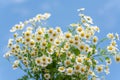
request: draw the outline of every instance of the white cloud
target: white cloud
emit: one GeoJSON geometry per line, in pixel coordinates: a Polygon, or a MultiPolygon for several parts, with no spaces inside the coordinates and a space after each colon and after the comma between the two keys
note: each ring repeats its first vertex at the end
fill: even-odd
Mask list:
{"type": "Polygon", "coordinates": [[[103,6],[104,7],[102,7],[98,10],[98,14],[103,17],[104,17],[104,20],[106,24],[104,25],[108,30],[112,30],[116,27],[118,26],[116,26],[118,19],[118,15],[116,14],[120,13],[119,11],[120,7],[120,3],[119,5],[120,1],[120,0],[110,0],[106,2],[103,6]]]}
{"type": "Polygon", "coordinates": [[[28,15],[30,12],[30,10],[26,8],[14,8],[13,7],[12,12],[19,15],[24,16],[28,15]]]}
{"type": "Polygon", "coordinates": [[[41,9],[46,11],[51,10],[56,7],[59,7],[60,6],[60,2],[57,0],[55,1],[45,2],[43,3],[39,6],[41,9]]]}
{"type": "Polygon", "coordinates": [[[12,3],[22,3],[28,1],[26,0],[11,0],[12,3]]]}
{"type": "Polygon", "coordinates": [[[18,4],[19,4],[29,1],[27,0],[0,0],[0,7],[5,7],[9,5],[18,4]]]}
{"type": "Polygon", "coordinates": [[[28,1],[29,0],[0,0],[0,8],[9,8],[7,7],[15,5],[17,7],[11,7],[10,10],[12,13],[24,16],[24,15],[28,15],[30,11],[30,10],[21,6],[18,6],[18,4],[22,4],[28,1]]]}
{"type": "Polygon", "coordinates": [[[120,0],[112,0],[108,1],[105,5],[104,3],[103,7],[101,7],[101,9],[99,11],[100,14],[104,14],[106,12],[110,12],[111,14],[111,11],[118,10],[120,9],[120,3],[119,5],[120,1],[120,0]]]}
{"type": "Polygon", "coordinates": [[[40,7],[44,10],[48,10],[51,9],[51,5],[50,4],[46,2],[47,3],[43,3],[40,7]]]}
{"type": "Polygon", "coordinates": [[[108,10],[113,9],[111,10],[115,9],[119,9],[118,8],[120,9],[120,3],[119,5],[120,1],[120,0],[112,0],[106,4],[105,9],[108,10]]]}

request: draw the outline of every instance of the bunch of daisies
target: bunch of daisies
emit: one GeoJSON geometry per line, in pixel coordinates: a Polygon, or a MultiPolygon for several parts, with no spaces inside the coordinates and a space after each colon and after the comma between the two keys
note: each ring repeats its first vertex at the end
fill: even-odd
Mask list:
{"type": "Polygon", "coordinates": [[[109,74],[109,66],[112,62],[111,58],[113,57],[116,61],[116,62],[120,62],[120,53],[118,48],[117,41],[119,40],[119,36],[116,32],[116,34],[110,33],[104,38],[99,40],[97,36],[96,37],[96,33],[99,33],[100,31],[99,27],[93,25],[93,22],[91,17],[84,14],[81,12],[85,9],[81,9],[77,10],[80,11],[79,18],[80,16],[80,21],[77,22],[79,23],[73,23],[69,26],[67,31],[65,32],[64,33],[60,27],[49,27],[45,25],[45,21],[51,16],[49,13],[41,14],[39,14],[33,18],[20,23],[13,26],[11,30],[9,31],[13,33],[13,37],[8,41],[8,46],[9,50],[4,56],[12,65],[13,69],[15,69],[19,68],[25,72],[25,75],[21,78],[18,80],[26,80],[30,79],[39,80],[39,79],[46,80],[86,80],[90,79],[91,80],[95,80],[100,77],[99,74],[109,74]],[[100,44],[107,40],[111,42],[107,46],[103,45],[100,48],[100,44]]]}

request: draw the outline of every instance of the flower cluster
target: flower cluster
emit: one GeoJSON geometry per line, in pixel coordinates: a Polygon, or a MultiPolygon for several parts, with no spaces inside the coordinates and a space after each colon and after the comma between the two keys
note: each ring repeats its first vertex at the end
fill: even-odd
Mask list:
{"type": "Polygon", "coordinates": [[[100,76],[98,75],[104,73],[108,74],[109,72],[109,65],[111,64],[111,60],[112,56],[114,57],[117,62],[120,62],[120,55],[117,43],[117,40],[119,40],[119,36],[116,32],[116,34],[110,33],[104,38],[100,40],[98,38],[95,34],[100,32],[100,31],[99,27],[93,25],[93,23],[92,18],[81,13],[82,10],[85,10],[83,9],[78,10],[80,11],[79,18],[80,16],[80,21],[77,23],[70,24],[70,26],[66,32],[63,32],[60,27],[53,28],[49,27],[45,27],[42,23],[50,17],[50,14],[48,13],[43,14],[39,14],[35,17],[24,22],[20,22],[20,24],[15,25],[10,31],[14,33],[13,38],[9,39],[8,46],[11,49],[3,56],[5,57],[10,61],[16,60],[14,62],[10,62],[13,64],[13,69],[19,68],[23,70],[23,71],[27,73],[28,74],[22,78],[35,78],[33,79],[38,80],[41,78],[47,80],[89,80],[87,79],[95,80],[100,76]],[[107,46],[103,46],[102,48],[98,45],[106,40],[111,41],[109,45],[107,46]]]}

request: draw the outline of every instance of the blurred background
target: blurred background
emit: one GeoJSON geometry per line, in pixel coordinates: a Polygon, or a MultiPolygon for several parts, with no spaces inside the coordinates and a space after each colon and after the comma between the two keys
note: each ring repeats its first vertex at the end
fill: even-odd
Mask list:
{"type": "MultiPolygon", "coordinates": [[[[59,26],[64,30],[66,30],[66,26],[67,26],[71,23],[77,22],[78,18],[79,20],[77,9],[85,7],[86,9],[84,13],[92,17],[95,24],[96,25],[100,27],[101,31],[99,35],[101,37],[105,37],[107,33],[111,32],[116,33],[117,31],[120,35],[120,0],[63,0],[65,1],[61,0],[0,0],[0,80],[16,80],[21,77],[25,73],[20,70],[19,69],[15,70],[12,69],[12,65],[5,59],[4,60],[3,55],[7,50],[7,44],[8,40],[12,35],[9,31],[11,28],[13,26],[21,21],[24,21],[35,16],[36,16],[36,14],[48,12],[52,14],[51,18],[47,21],[48,25],[50,25],[53,27],[59,26]]],[[[115,63],[114,59],[110,68],[110,72],[112,72],[108,75],[104,75],[106,76],[106,80],[120,80],[120,64],[115,63]]]]}

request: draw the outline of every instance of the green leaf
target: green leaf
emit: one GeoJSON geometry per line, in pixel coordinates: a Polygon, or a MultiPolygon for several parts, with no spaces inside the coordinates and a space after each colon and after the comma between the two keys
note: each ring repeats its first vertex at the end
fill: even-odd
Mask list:
{"type": "Polygon", "coordinates": [[[89,59],[91,57],[91,53],[89,52],[87,56],[89,59]]]}
{"type": "Polygon", "coordinates": [[[102,58],[100,58],[98,59],[102,62],[104,62],[102,58]]]}
{"type": "Polygon", "coordinates": [[[77,57],[80,53],[79,49],[74,47],[75,46],[71,46],[70,51],[73,52],[77,57]]]}
{"type": "Polygon", "coordinates": [[[61,55],[61,59],[64,61],[66,58],[66,53],[64,53],[61,55]]]}
{"type": "Polygon", "coordinates": [[[19,80],[29,80],[29,79],[28,75],[24,75],[23,77],[18,79],[19,80]]]}
{"type": "Polygon", "coordinates": [[[109,57],[105,57],[105,60],[109,60],[110,58],[109,57]]]}
{"type": "Polygon", "coordinates": [[[47,34],[45,34],[45,38],[48,39],[49,37],[49,35],[47,34]]]}
{"type": "Polygon", "coordinates": [[[48,43],[47,46],[47,48],[50,48],[52,46],[51,43],[48,43]]]}
{"type": "Polygon", "coordinates": [[[92,66],[93,70],[94,70],[96,66],[96,63],[93,57],[92,59],[92,66]]]}

